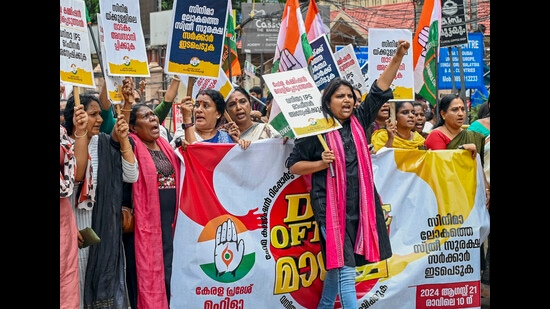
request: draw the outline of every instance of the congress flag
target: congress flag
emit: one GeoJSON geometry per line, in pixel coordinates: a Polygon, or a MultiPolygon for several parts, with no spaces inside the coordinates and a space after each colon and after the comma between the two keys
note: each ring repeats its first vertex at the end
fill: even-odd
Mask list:
{"type": "Polygon", "coordinates": [[[305,27],[308,40],[310,42],[314,40],[324,34],[328,33],[328,32],[323,22],[322,17],[316,4],[315,0],[310,0],[308,10],[305,21],[305,27]]]}
{"type": "Polygon", "coordinates": [[[285,6],[280,27],[280,31],[278,35],[277,44],[273,61],[273,65],[272,72],[276,72],[285,71],[307,67],[309,62],[312,57],[312,51],[308,41],[298,0],[288,0],[285,6]]]}
{"type": "Polygon", "coordinates": [[[413,49],[414,84],[415,92],[419,94],[427,100],[434,107],[437,102],[437,64],[439,44],[441,28],[441,4],[439,0],[425,0],[415,35],[412,43],[413,49]]]}
{"type": "MultiPolygon", "coordinates": [[[[277,44],[273,61],[272,73],[286,71],[308,67],[309,62],[313,57],[312,50],[308,40],[298,0],[288,0],[285,5],[277,41],[277,44]]],[[[276,101],[273,99],[269,122],[278,132],[291,132],[287,123],[276,101]]],[[[292,138],[295,136],[288,136],[292,138]]]]}

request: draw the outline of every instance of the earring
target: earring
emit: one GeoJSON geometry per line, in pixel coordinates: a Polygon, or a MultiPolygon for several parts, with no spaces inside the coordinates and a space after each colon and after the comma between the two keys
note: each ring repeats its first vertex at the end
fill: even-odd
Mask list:
{"type": "Polygon", "coordinates": [[[219,116],[216,118],[219,119],[221,117],[219,116]]]}

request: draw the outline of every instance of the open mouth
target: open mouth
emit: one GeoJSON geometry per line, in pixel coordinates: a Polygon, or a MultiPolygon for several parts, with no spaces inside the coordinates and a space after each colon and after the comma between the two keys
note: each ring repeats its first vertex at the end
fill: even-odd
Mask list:
{"type": "Polygon", "coordinates": [[[247,118],[247,117],[246,113],[238,113],[235,115],[236,117],[235,121],[236,120],[243,120],[247,118]]]}
{"type": "Polygon", "coordinates": [[[342,111],[350,112],[352,110],[352,106],[350,105],[345,105],[343,106],[342,107],[342,111]]]}

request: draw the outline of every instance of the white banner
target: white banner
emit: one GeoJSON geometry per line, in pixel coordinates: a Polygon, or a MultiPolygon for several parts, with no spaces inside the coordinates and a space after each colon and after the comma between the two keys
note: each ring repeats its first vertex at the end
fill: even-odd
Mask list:
{"type": "MultiPolygon", "coordinates": [[[[317,308],[325,273],[320,252],[319,231],[314,220],[305,178],[290,173],[283,165],[293,146],[293,139],[283,145],[279,138],[256,141],[245,151],[235,144],[196,143],[189,146],[183,155],[186,169],[175,234],[171,298],[171,309],[196,308],[317,308]]],[[[431,308],[480,308],[480,245],[489,233],[489,214],[485,207],[485,193],[480,160],[472,160],[468,152],[457,150],[432,151],[389,149],[372,156],[375,182],[383,203],[393,254],[389,259],[357,268],[357,295],[360,308],[393,308],[408,309],[431,308]]],[[[341,308],[338,300],[335,308],[341,308]]]]}

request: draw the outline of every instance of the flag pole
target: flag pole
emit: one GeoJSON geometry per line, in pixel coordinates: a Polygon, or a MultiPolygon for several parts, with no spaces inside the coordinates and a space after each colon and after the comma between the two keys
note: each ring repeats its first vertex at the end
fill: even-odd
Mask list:
{"type": "Polygon", "coordinates": [[[86,6],[86,11],[87,27],[89,31],[90,35],[92,39],[93,44],[98,56],[98,60],[103,78],[104,78],[105,75],[101,58],[101,52],[97,45],[93,32],[91,24],[92,24],[87,7],[86,6]]]}

